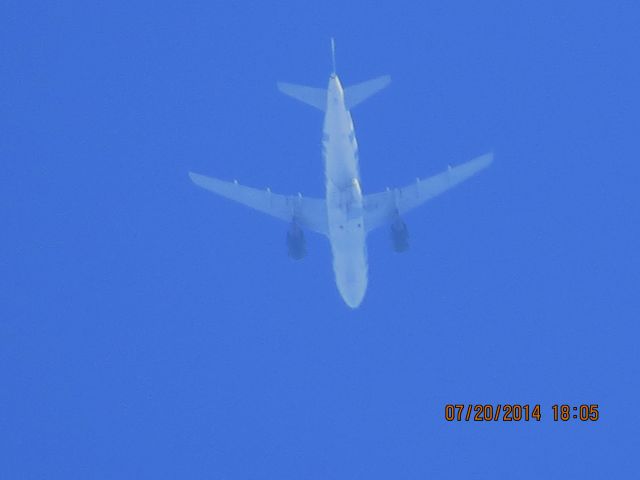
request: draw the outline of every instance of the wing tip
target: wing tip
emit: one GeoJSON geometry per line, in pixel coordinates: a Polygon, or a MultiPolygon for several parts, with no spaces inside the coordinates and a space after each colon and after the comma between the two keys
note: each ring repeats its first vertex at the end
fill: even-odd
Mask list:
{"type": "Polygon", "coordinates": [[[494,151],[492,148],[492,150],[477,158],[476,161],[484,167],[488,167],[489,166],[493,163],[494,159],[494,151]]]}

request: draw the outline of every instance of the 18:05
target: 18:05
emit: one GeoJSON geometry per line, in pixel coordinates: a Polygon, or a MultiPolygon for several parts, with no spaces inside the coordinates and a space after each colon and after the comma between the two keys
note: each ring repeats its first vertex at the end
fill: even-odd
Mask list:
{"type": "Polygon", "coordinates": [[[578,419],[582,421],[597,421],[599,418],[598,404],[584,404],[577,406],[573,406],[566,404],[556,404],[552,406],[554,421],[567,421],[573,419],[578,419]]]}

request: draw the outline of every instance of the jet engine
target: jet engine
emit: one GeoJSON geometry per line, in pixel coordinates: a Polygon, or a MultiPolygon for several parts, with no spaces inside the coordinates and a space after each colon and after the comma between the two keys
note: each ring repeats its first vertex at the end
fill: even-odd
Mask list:
{"type": "Polygon", "coordinates": [[[409,237],[408,230],[406,225],[399,216],[398,216],[392,224],[391,227],[391,238],[394,251],[400,253],[407,251],[409,247],[408,239],[409,237]]]}
{"type": "Polygon", "coordinates": [[[306,254],[306,243],[303,230],[293,221],[287,233],[287,238],[288,256],[296,260],[302,259],[306,254]]]}

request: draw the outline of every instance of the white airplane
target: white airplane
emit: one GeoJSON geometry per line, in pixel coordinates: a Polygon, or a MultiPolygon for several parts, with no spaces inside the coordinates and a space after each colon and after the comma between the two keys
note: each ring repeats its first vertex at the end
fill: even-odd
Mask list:
{"type": "Polygon", "coordinates": [[[393,247],[399,253],[408,249],[408,233],[402,215],[477,173],[491,164],[494,154],[488,153],[456,167],[450,167],[440,174],[424,179],[418,179],[407,187],[390,189],[379,193],[363,195],[360,184],[358,149],[350,110],[367,98],[390,84],[390,76],[382,76],[344,89],[335,71],[335,46],[332,38],[332,51],[333,69],[326,89],[303,86],[279,82],[278,87],[283,93],[325,112],[323,132],[323,154],[325,162],[326,197],[322,199],[304,197],[300,194],[288,196],[240,185],[237,181],[229,182],[190,172],[190,178],[195,184],[212,192],[290,223],[287,239],[289,257],[300,260],[306,253],[303,228],[328,236],[331,247],[336,284],[342,298],[349,307],[356,308],[361,304],[367,288],[368,274],[366,235],[379,226],[390,225],[393,247]]]}

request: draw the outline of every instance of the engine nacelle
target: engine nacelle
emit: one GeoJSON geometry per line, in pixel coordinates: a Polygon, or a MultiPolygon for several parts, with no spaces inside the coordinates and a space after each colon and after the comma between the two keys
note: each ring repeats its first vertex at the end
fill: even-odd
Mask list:
{"type": "Polygon", "coordinates": [[[409,236],[407,227],[400,217],[397,217],[391,226],[391,238],[394,251],[400,253],[407,251],[409,248],[409,244],[408,240],[409,236]]]}
{"type": "Polygon", "coordinates": [[[288,256],[296,260],[302,259],[306,254],[306,243],[303,230],[293,221],[287,233],[287,240],[288,256]]]}

